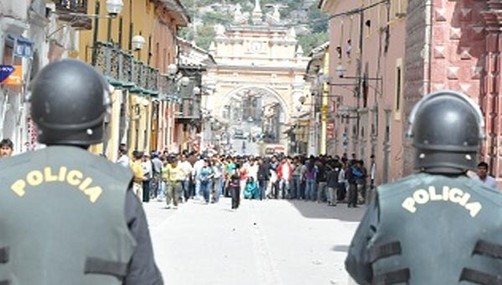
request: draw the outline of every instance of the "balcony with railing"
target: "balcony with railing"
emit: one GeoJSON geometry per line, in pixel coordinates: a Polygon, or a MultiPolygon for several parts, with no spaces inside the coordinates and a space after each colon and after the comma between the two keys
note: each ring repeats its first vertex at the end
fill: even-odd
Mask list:
{"type": "Polygon", "coordinates": [[[110,43],[97,42],[94,47],[95,51],[95,65],[97,69],[101,71],[111,85],[118,87],[126,88],[132,92],[136,93],[140,93],[145,95],[158,96],[160,92],[161,86],[160,82],[161,78],[159,70],[147,65],[144,63],[135,59],[131,53],[125,51],[110,43]]]}
{"type": "Polygon", "coordinates": [[[200,105],[200,100],[197,95],[193,97],[195,98],[182,98],[181,100],[180,109],[178,113],[176,115],[176,119],[180,121],[192,120],[200,120],[201,118],[200,105]]]}
{"type": "Polygon", "coordinates": [[[79,29],[84,29],[88,30],[92,29],[92,19],[84,15],[87,14],[88,0],[58,0],[54,1],[56,6],[56,12],[60,21],[70,22],[72,27],[79,29]]]}

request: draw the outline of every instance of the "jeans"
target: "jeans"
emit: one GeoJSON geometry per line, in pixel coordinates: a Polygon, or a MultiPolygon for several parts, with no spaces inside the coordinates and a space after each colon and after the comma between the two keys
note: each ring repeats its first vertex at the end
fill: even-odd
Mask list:
{"type": "Polygon", "coordinates": [[[293,175],[292,185],[290,194],[290,198],[293,199],[300,198],[300,192],[301,180],[299,175],[293,175]]]}
{"type": "Polygon", "coordinates": [[[282,199],[283,199],[287,198],[290,190],[290,181],[287,179],[283,179],[285,178],[281,179],[279,183],[280,195],[282,199]]]}
{"type": "Polygon", "coordinates": [[[305,198],[306,200],[310,200],[314,201],[316,198],[316,190],[317,182],[314,180],[307,179],[306,181],[305,198]]]}
{"type": "Polygon", "coordinates": [[[222,193],[222,178],[220,177],[218,178],[214,178],[212,182],[212,186],[213,200],[214,202],[218,202],[220,197],[222,193]]]}
{"type": "Polygon", "coordinates": [[[267,187],[268,185],[268,180],[259,180],[259,196],[260,200],[261,200],[265,199],[267,187]]]}
{"type": "Polygon", "coordinates": [[[201,183],[199,179],[196,179],[195,184],[195,196],[197,197],[201,197],[201,183]]]}
{"type": "Polygon", "coordinates": [[[181,195],[184,199],[185,201],[189,199],[190,195],[189,186],[189,181],[187,180],[182,180],[181,182],[180,180],[181,188],[181,195]]]}
{"type": "Polygon", "coordinates": [[[318,183],[317,194],[317,202],[321,202],[325,200],[326,193],[326,189],[327,183],[325,182],[320,182],[318,183]]]}
{"type": "Polygon", "coordinates": [[[157,196],[158,199],[160,200],[165,198],[165,194],[167,190],[166,191],[167,186],[167,182],[162,180],[158,183],[160,184],[160,188],[159,192],[157,196]]]}
{"type": "Polygon", "coordinates": [[[336,205],[337,203],[337,188],[335,187],[327,187],[328,193],[327,198],[329,206],[330,205],[336,205]]]}
{"type": "Polygon", "coordinates": [[[209,203],[210,196],[210,192],[212,185],[211,181],[208,181],[204,182],[199,182],[200,186],[200,191],[206,203],[209,203]]]}

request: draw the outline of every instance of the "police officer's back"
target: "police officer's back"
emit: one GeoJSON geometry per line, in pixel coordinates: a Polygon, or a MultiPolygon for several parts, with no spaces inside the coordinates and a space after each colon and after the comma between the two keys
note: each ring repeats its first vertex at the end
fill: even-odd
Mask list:
{"type": "Polygon", "coordinates": [[[502,195],[495,191],[467,177],[465,172],[476,167],[477,152],[483,135],[483,119],[479,108],[465,95],[449,91],[444,91],[425,96],[415,107],[410,118],[411,125],[409,134],[413,139],[413,145],[416,151],[415,167],[419,172],[397,182],[378,187],[376,199],[371,203],[353,239],[346,261],[346,269],[359,284],[498,284],[502,284],[502,195]]]}
{"type": "Polygon", "coordinates": [[[37,151],[26,153],[0,161],[0,181],[3,189],[0,193],[0,284],[44,285],[63,284],[164,284],[154,261],[150,238],[144,212],[138,200],[129,189],[133,173],[128,170],[87,151],[88,146],[102,141],[104,118],[110,103],[105,81],[100,74],[87,64],[71,59],[50,64],[40,71],[32,85],[31,116],[38,128],[38,140],[49,147],[37,151]]]}

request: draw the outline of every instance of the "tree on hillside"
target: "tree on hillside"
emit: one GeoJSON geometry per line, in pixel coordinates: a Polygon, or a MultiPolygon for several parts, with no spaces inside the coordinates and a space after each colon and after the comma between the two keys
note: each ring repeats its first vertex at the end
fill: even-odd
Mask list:
{"type": "MultiPolygon", "coordinates": [[[[186,28],[180,30],[180,36],[190,41],[194,41],[201,48],[208,49],[215,36],[215,31],[214,27],[219,24],[226,26],[231,25],[233,17],[230,13],[223,10],[216,9],[212,11],[201,13],[201,8],[218,4],[220,6],[240,4],[242,8],[242,12],[252,12],[254,5],[254,1],[248,0],[181,0],[192,20],[196,26],[195,33],[193,26],[186,28]]],[[[304,1],[292,0],[260,0],[263,9],[263,13],[268,13],[271,8],[264,8],[269,4],[280,4],[283,6],[280,10],[282,19],[294,26],[295,25],[307,26],[309,31],[306,35],[298,34],[298,41],[305,52],[309,52],[314,48],[329,40],[328,39],[328,16],[317,8],[317,2],[314,2],[310,7],[305,8],[304,1]],[[297,14],[306,16],[307,20],[295,18],[297,14]],[[305,21],[305,23],[297,23],[300,21],[305,21]]]]}

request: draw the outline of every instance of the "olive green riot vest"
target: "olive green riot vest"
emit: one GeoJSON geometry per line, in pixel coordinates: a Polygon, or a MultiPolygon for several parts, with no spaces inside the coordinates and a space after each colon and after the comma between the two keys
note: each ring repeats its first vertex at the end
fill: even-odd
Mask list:
{"type": "Polygon", "coordinates": [[[369,259],[373,268],[373,284],[445,285],[458,284],[476,284],[493,285],[502,284],[502,194],[465,176],[455,177],[425,174],[416,174],[396,183],[385,185],[378,188],[380,221],[375,234],[368,245],[369,259]]]}
{"type": "Polygon", "coordinates": [[[2,188],[0,192],[0,284],[5,285],[80,285],[121,284],[135,247],[135,241],[128,229],[125,218],[125,195],[133,174],[124,168],[76,147],[57,146],[0,160],[0,184],[2,188]]]}

